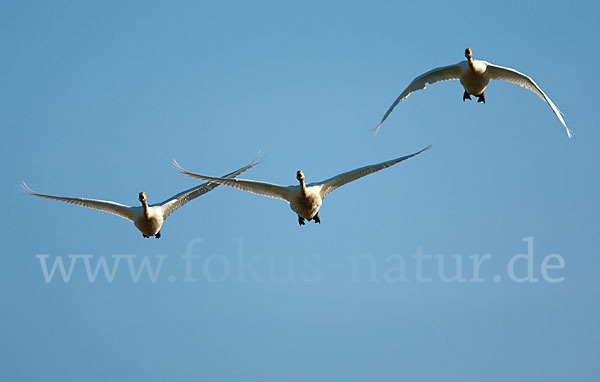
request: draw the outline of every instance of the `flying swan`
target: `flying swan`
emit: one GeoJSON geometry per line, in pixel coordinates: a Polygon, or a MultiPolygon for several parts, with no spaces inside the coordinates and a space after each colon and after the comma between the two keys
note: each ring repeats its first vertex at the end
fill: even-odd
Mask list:
{"type": "MultiPolygon", "coordinates": [[[[188,202],[214,189],[219,184],[215,183],[205,183],[199,186],[189,189],[178,194],[161,203],[152,205],[148,205],[146,194],[140,191],[138,198],[142,206],[138,207],[127,206],[116,202],[91,199],[63,197],[42,194],[35,192],[23,182],[22,186],[25,191],[31,195],[43,198],[51,199],[107,212],[132,221],[146,239],[154,235],[157,239],[161,237],[160,231],[164,221],[168,216],[188,202]]],[[[239,169],[224,176],[224,178],[232,178],[255,166],[260,158],[260,153],[256,159],[247,165],[239,169]]]]}
{"type": "Polygon", "coordinates": [[[413,92],[426,88],[426,84],[431,84],[442,81],[453,80],[459,80],[465,90],[463,97],[463,101],[467,99],[471,100],[471,95],[477,96],[479,102],[485,103],[485,99],[484,92],[488,84],[489,80],[504,80],[521,86],[537,94],[542,100],[546,101],[566,130],[568,137],[572,138],[572,133],[567,126],[563,118],[562,113],[536,83],[529,77],[513,69],[499,66],[483,61],[473,59],[471,49],[467,48],[465,51],[466,60],[453,65],[436,68],[415,78],[394,102],[384,115],[380,123],[375,129],[375,134],[392,111],[396,106],[413,92]]]}
{"type": "Polygon", "coordinates": [[[417,155],[431,148],[431,144],[418,152],[392,160],[356,169],[336,176],[322,182],[306,184],[303,171],[299,170],[296,175],[299,185],[283,186],[250,180],[217,178],[193,173],[185,170],[174,160],[173,164],[184,174],[199,179],[224,185],[257,194],[286,201],[290,204],[290,208],[298,215],[298,221],[300,225],[304,225],[306,220],[320,223],[319,211],[324,197],[340,186],[391,166],[417,155]]]}

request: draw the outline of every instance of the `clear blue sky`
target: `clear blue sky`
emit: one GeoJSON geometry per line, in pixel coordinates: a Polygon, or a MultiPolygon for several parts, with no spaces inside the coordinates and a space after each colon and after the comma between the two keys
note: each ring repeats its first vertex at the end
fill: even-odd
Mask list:
{"type": "Polygon", "coordinates": [[[590,380],[598,375],[600,292],[597,281],[600,268],[599,175],[598,76],[586,74],[599,60],[598,2],[414,2],[380,1],[141,2],[4,1],[0,3],[0,106],[3,209],[0,320],[0,380],[63,380],[357,381],[590,380]],[[24,195],[19,186],[24,179],[36,191],[57,195],[99,198],[137,206],[137,193],[144,190],[152,204],[198,183],[173,169],[173,158],[189,170],[219,176],[244,165],[262,148],[266,159],[242,177],[293,185],[297,169],[303,169],[308,181],[317,181],[354,168],[411,153],[431,143],[433,150],[337,190],[326,198],[320,213],[322,224],[299,227],[296,216],[283,202],[221,187],[185,206],[167,219],[160,239],[144,239],[130,222],[108,214],[24,195]],[[471,47],[476,58],[515,68],[533,77],[558,106],[575,134],[571,141],[550,109],[536,95],[510,83],[492,82],[486,92],[486,105],[463,101],[459,82],[433,84],[399,105],[374,138],[370,132],[399,93],[415,76],[435,67],[462,61],[465,47],[471,47]],[[74,266],[67,282],[58,269],[46,283],[42,263],[50,268],[57,258],[74,266]],[[93,271],[103,258],[116,275],[108,281],[101,268],[94,282],[86,274],[86,260],[93,271]],[[454,274],[456,261],[460,261],[463,281],[449,282],[439,275],[440,261],[448,278],[454,274]],[[144,269],[135,283],[133,275],[145,258],[156,272],[154,281],[144,269]],[[531,255],[532,282],[513,281],[528,275],[528,259],[517,254],[531,255]],[[474,274],[473,260],[481,260],[478,278],[474,274]]]}

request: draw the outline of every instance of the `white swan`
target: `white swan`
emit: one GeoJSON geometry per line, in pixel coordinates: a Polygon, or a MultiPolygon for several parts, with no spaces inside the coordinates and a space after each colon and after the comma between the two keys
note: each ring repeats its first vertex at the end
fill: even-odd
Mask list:
{"type": "Polygon", "coordinates": [[[250,180],[217,178],[193,173],[185,170],[175,161],[173,161],[174,165],[184,174],[196,178],[224,185],[264,196],[280,199],[289,203],[292,210],[297,213],[299,224],[304,226],[306,218],[309,221],[314,220],[316,224],[321,222],[318,214],[323,198],[328,194],[340,186],[396,164],[419,154],[431,148],[431,144],[418,152],[403,157],[372,165],[360,168],[341,174],[324,181],[306,185],[303,171],[299,170],[296,176],[300,186],[283,186],[250,180]]]}
{"type": "MultiPolygon", "coordinates": [[[[140,192],[138,198],[142,205],[141,207],[137,207],[127,206],[116,202],[81,198],[62,197],[42,194],[35,192],[31,189],[23,182],[22,186],[25,191],[34,196],[51,199],[107,212],[132,221],[145,238],[154,236],[158,239],[161,235],[160,231],[164,221],[168,216],[188,202],[214,189],[219,184],[213,183],[205,183],[201,185],[182,192],[158,204],[148,205],[145,192],[140,192]]],[[[251,168],[259,162],[260,154],[256,159],[247,165],[239,169],[224,176],[224,178],[230,178],[238,175],[251,168]]]]}
{"type": "Polygon", "coordinates": [[[465,90],[462,100],[471,99],[470,95],[474,95],[478,98],[478,102],[485,102],[484,92],[489,80],[504,80],[521,86],[537,94],[542,100],[546,101],[566,130],[568,137],[572,138],[572,133],[567,126],[562,116],[562,113],[536,83],[529,77],[513,69],[499,66],[483,61],[473,59],[471,49],[467,48],[465,51],[466,60],[453,65],[436,68],[415,78],[394,102],[384,115],[380,123],[375,129],[375,134],[392,111],[399,103],[409,96],[412,92],[426,88],[426,84],[432,84],[440,81],[455,80],[459,80],[465,90]]]}

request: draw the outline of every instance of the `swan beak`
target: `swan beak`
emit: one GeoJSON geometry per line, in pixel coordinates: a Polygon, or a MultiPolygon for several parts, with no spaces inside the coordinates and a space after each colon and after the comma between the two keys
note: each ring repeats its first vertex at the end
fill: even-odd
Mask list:
{"type": "Polygon", "coordinates": [[[298,170],[300,171],[297,171],[297,180],[304,180],[304,174],[302,170],[298,170]]]}
{"type": "Polygon", "coordinates": [[[146,196],[145,192],[140,192],[139,195],[139,201],[142,202],[146,200],[146,196]]]}
{"type": "Polygon", "coordinates": [[[465,57],[468,58],[472,58],[472,52],[470,48],[466,48],[465,51],[465,57]]]}

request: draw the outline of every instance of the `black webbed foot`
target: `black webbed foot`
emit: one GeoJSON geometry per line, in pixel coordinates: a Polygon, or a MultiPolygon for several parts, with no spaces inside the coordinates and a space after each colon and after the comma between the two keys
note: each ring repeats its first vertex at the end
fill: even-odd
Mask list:
{"type": "Polygon", "coordinates": [[[156,239],[159,239],[161,236],[160,230],[155,236],[156,239]]]}
{"type": "Polygon", "coordinates": [[[477,96],[478,97],[478,101],[476,102],[480,103],[478,102],[483,102],[485,105],[485,97],[483,92],[481,95],[477,96]]]}
{"type": "Polygon", "coordinates": [[[143,235],[144,238],[148,238],[150,237],[144,234],[143,235]]]}
{"type": "Polygon", "coordinates": [[[305,225],[305,219],[298,215],[298,220],[300,226],[305,225]]]}
{"type": "Polygon", "coordinates": [[[319,224],[321,223],[320,218],[318,214],[318,212],[313,218],[314,222],[319,224]]]}
{"type": "Polygon", "coordinates": [[[463,103],[466,99],[471,100],[472,100],[471,96],[470,95],[466,90],[463,95],[463,103]]]}

